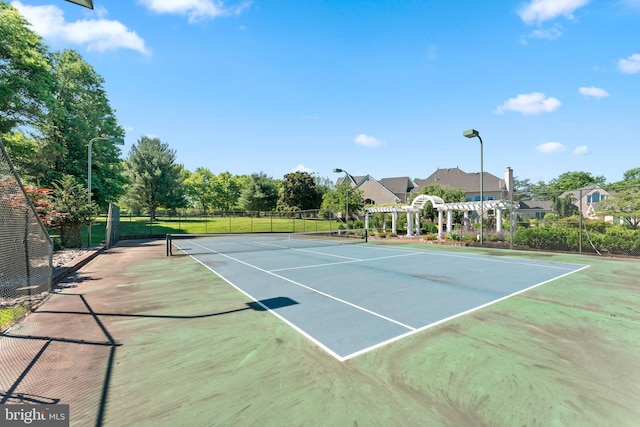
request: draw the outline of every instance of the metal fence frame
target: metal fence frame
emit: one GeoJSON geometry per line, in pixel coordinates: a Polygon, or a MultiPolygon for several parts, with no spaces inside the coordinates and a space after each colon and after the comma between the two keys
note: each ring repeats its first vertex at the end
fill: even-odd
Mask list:
{"type": "Polygon", "coordinates": [[[26,307],[29,311],[33,305],[46,298],[51,290],[52,274],[53,241],[47,231],[21,181],[19,176],[10,159],[0,139],[0,310],[18,307],[26,307]]]}

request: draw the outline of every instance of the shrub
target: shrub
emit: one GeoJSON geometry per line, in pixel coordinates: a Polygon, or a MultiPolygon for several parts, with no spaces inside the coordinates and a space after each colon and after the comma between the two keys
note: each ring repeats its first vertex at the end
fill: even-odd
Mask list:
{"type": "Polygon", "coordinates": [[[446,238],[447,240],[458,241],[460,240],[460,235],[457,233],[453,232],[449,232],[448,234],[447,232],[446,238]]]}
{"type": "Polygon", "coordinates": [[[579,229],[565,227],[560,227],[548,225],[541,225],[537,227],[525,229],[517,229],[514,238],[514,243],[527,246],[531,248],[554,250],[578,250],[579,229]]]}
{"type": "Polygon", "coordinates": [[[437,233],[438,229],[437,230],[437,226],[434,222],[430,221],[424,221],[422,224],[422,228],[423,232],[428,234],[433,233],[437,233]]]}
{"type": "Polygon", "coordinates": [[[620,226],[616,226],[606,230],[606,232],[603,237],[602,242],[603,247],[611,253],[618,254],[629,254],[638,255],[640,251],[640,230],[630,230],[620,226]]]}

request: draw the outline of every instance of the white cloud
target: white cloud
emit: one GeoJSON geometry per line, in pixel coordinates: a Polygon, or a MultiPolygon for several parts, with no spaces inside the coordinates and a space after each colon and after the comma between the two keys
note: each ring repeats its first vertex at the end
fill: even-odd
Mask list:
{"type": "Polygon", "coordinates": [[[553,40],[561,37],[562,33],[559,27],[555,27],[551,29],[542,30],[542,29],[533,31],[529,34],[529,38],[534,39],[540,39],[553,40]]]}
{"type": "Polygon", "coordinates": [[[145,45],[145,41],[134,32],[130,30],[118,21],[103,19],[89,19],[72,22],[66,22],[63,11],[59,7],[51,5],[47,6],[32,6],[24,5],[18,1],[13,1],[12,5],[29,21],[34,31],[45,39],[61,43],[69,43],[84,46],[90,51],[97,51],[102,52],[124,48],[134,50],[146,55],[150,53],[145,45]]]}
{"type": "Polygon", "coordinates": [[[292,172],[302,172],[313,173],[313,171],[312,169],[307,167],[302,164],[299,164],[292,169],[292,172]]]}
{"type": "Polygon", "coordinates": [[[209,18],[211,19],[224,16],[238,15],[251,5],[250,1],[244,2],[237,6],[231,7],[226,7],[222,1],[210,0],[140,0],[140,3],[156,13],[163,14],[170,14],[187,15],[190,23],[197,22],[209,18]]]}
{"type": "Polygon", "coordinates": [[[640,54],[635,53],[625,59],[620,59],[618,62],[618,69],[622,72],[628,74],[634,74],[640,72],[640,54]]]}
{"type": "Polygon", "coordinates": [[[585,154],[589,152],[589,148],[585,145],[581,145],[583,146],[576,147],[573,151],[573,153],[577,155],[581,155],[585,154]]]}
{"type": "Polygon", "coordinates": [[[540,24],[543,22],[555,19],[560,16],[564,16],[569,19],[573,19],[573,13],[578,9],[588,4],[589,0],[533,0],[517,12],[525,24],[540,24]]]}
{"type": "Polygon", "coordinates": [[[546,112],[552,112],[561,106],[561,102],[557,98],[547,97],[542,93],[538,92],[533,92],[529,94],[521,94],[514,98],[510,98],[497,108],[495,112],[502,115],[505,111],[516,111],[526,115],[534,115],[546,112]]]}
{"type": "Polygon", "coordinates": [[[382,144],[382,142],[371,136],[369,136],[365,134],[360,134],[354,138],[354,142],[359,145],[367,147],[376,147],[382,144]]]}
{"type": "Polygon", "coordinates": [[[536,147],[537,150],[545,154],[555,153],[559,153],[564,151],[566,150],[565,146],[558,142],[548,142],[543,144],[536,147]]]}
{"type": "Polygon", "coordinates": [[[605,90],[600,88],[592,87],[580,87],[578,92],[586,97],[589,97],[602,98],[610,96],[610,94],[605,90]]]}

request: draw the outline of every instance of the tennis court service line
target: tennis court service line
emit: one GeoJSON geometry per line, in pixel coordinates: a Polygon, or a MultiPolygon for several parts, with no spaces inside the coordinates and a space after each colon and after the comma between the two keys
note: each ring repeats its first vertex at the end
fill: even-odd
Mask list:
{"type": "MultiPolygon", "coordinates": [[[[341,303],[352,307],[377,317],[395,324],[412,331],[417,330],[415,328],[381,314],[352,303],[321,291],[312,287],[303,284],[259,267],[225,254],[216,252],[217,254],[224,257],[244,265],[280,279],[295,285],[306,289],[341,303]]],[[[194,244],[210,251],[215,252],[210,249],[193,242],[194,244]]]]}
{"type": "MultiPolygon", "coordinates": [[[[575,268],[583,267],[583,264],[577,264],[552,261],[534,261],[528,262],[524,260],[518,260],[517,258],[509,256],[503,258],[490,255],[472,254],[457,254],[439,251],[437,250],[420,250],[421,253],[432,254],[430,255],[468,259],[476,259],[481,258],[487,261],[492,262],[518,265],[533,266],[541,266],[554,269],[567,270],[573,270],[574,267],[568,267],[571,266],[575,266],[575,268]],[[562,265],[553,265],[555,264],[564,264],[562,265]]],[[[391,250],[414,253],[411,249],[397,248],[386,246],[364,245],[367,249],[376,250],[391,250]]]]}
{"type": "MultiPolygon", "coordinates": [[[[304,266],[289,267],[277,269],[270,270],[268,271],[274,272],[294,270],[300,270],[316,268],[335,265],[350,264],[357,263],[361,263],[380,260],[385,259],[397,258],[411,256],[419,255],[423,255],[423,252],[411,252],[400,255],[392,255],[379,257],[369,258],[363,258],[359,259],[353,258],[351,260],[347,261],[328,263],[317,264],[304,266]]],[[[308,252],[323,255],[330,255],[321,252],[311,251],[306,250],[308,252]]]]}

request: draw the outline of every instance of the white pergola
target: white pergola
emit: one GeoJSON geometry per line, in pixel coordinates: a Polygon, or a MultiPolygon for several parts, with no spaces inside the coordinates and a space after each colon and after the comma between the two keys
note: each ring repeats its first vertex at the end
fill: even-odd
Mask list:
{"type": "MultiPolygon", "coordinates": [[[[486,201],[481,205],[480,201],[445,203],[439,196],[425,195],[419,195],[413,201],[411,205],[383,206],[373,206],[365,209],[365,228],[369,228],[369,214],[374,213],[392,214],[392,232],[396,232],[397,217],[399,213],[407,213],[407,236],[420,235],[419,216],[427,201],[431,202],[434,208],[438,209],[438,237],[442,239],[444,231],[443,224],[445,211],[447,215],[446,231],[450,233],[453,229],[452,212],[456,210],[464,212],[464,218],[467,219],[470,212],[474,211],[478,213],[490,210],[495,210],[497,218],[501,218],[503,209],[510,209],[511,203],[507,200],[492,200],[486,201]]],[[[502,225],[501,221],[496,221],[496,232],[502,232],[502,225]]],[[[382,223],[386,226],[385,222],[382,223]]]]}

